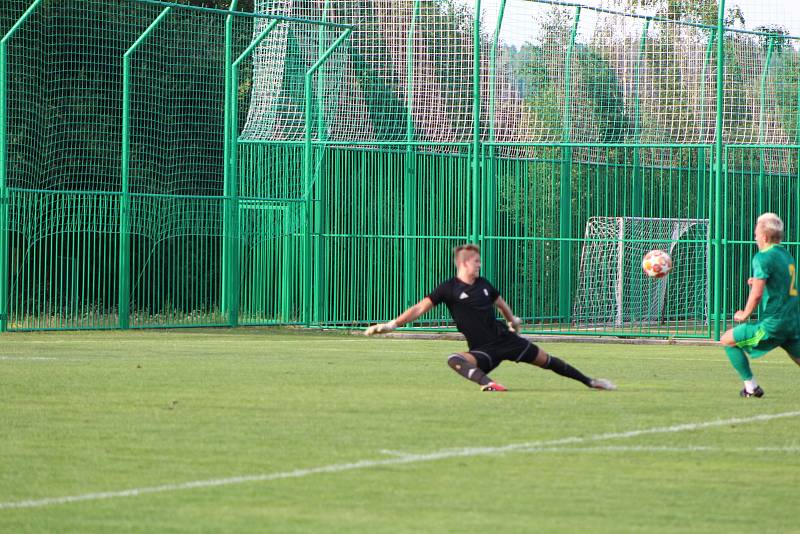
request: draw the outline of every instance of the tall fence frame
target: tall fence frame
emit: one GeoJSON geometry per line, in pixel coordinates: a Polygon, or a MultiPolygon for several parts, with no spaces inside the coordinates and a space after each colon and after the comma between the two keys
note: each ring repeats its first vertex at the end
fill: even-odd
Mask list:
{"type": "MultiPolygon", "coordinates": [[[[411,16],[407,30],[404,138],[390,141],[328,140],[325,112],[326,65],[353,37],[356,26],[328,20],[336,12],[326,0],[317,19],[237,12],[237,0],[225,11],[145,0],[130,0],[159,7],[159,13],[120,58],[123,81],[119,192],[97,192],[118,216],[116,308],[103,311],[104,320],[59,319],[58,309],[49,320],[25,319],[20,307],[10,306],[11,265],[9,216],[32,195],[78,197],[88,192],[40,190],[8,186],[8,47],[15,35],[41,7],[41,0],[34,0],[0,41],[0,331],[76,328],[120,328],[281,324],[348,328],[390,318],[396,311],[417,301],[434,282],[433,273],[448,272],[447,249],[460,242],[472,241],[482,245],[485,275],[513,287],[510,300],[532,333],[610,336],[719,338],[735,306],[741,305],[751,227],[758,212],[785,209],[790,227],[800,225],[800,190],[789,176],[781,191],[792,198],[785,203],[763,193],[777,177],[763,163],[777,151],[800,168],[800,137],[785,145],[769,142],[765,113],[758,117],[758,144],[725,140],[726,34],[751,34],[763,37],[767,46],[759,96],[762,109],[768,107],[768,76],[781,41],[798,37],[735,30],[724,26],[725,2],[720,0],[716,26],[683,22],[708,34],[700,78],[716,75],[712,142],[666,144],[644,140],[639,84],[652,24],[669,22],[657,18],[547,0],[534,1],[572,11],[571,31],[565,44],[560,134],[553,142],[509,141],[499,138],[494,118],[503,98],[497,94],[499,43],[508,1],[501,0],[495,26],[483,28],[479,16],[472,23],[471,138],[445,142],[420,139],[413,115],[417,93],[414,42],[425,0],[408,0],[411,16]],[[208,213],[220,213],[220,234],[219,263],[218,295],[208,300],[219,306],[196,321],[176,318],[132,320],[130,218],[134,201],[192,203],[199,197],[131,192],[131,64],[139,49],[172,14],[192,11],[224,18],[224,131],[219,141],[223,154],[222,194],[202,196],[208,213]],[[595,176],[623,173],[629,190],[624,191],[627,215],[640,216],[654,197],[646,182],[660,176],[657,164],[643,162],[644,152],[663,150],[679,153],[668,186],[692,197],[690,217],[706,217],[712,226],[708,257],[709,315],[688,325],[640,328],[579,328],[571,320],[576,275],[576,248],[583,243],[576,201],[601,182],[595,176]],[[574,138],[573,104],[572,81],[580,19],[588,11],[640,19],[642,26],[634,70],[632,142],[586,142],[574,138]],[[282,142],[241,137],[240,68],[278,29],[292,24],[312,26],[320,35],[316,56],[303,72],[302,139],[282,142]],[[401,229],[391,232],[344,232],[329,224],[334,210],[343,208],[331,198],[343,191],[334,179],[347,175],[346,163],[358,160],[357,167],[386,173],[386,184],[400,192],[401,229]],[[530,223],[500,208],[524,191],[531,176],[540,174],[552,180],[552,232],[530,232],[530,223]],[[301,180],[300,195],[248,194],[242,184],[271,165],[289,167],[299,162],[301,180]],[[243,224],[283,226],[280,253],[268,247],[245,254],[241,248],[243,224]],[[744,177],[755,180],[756,206],[743,209],[748,219],[731,222],[726,196],[744,177]],[[444,211],[450,195],[463,211],[445,231],[422,228],[419,212],[429,203],[444,211]],[[234,20],[243,16],[270,21],[234,51],[234,20]],[[379,250],[378,260],[391,259],[391,268],[377,272],[367,258],[352,257],[352,273],[338,280],[337,273],[350,270],[348,254],[363,255],[379,250]],[[575,155],[588,149],[604,154],[606,164],[586,164],[575,155]],[[384,293],[382,285],[393,269],[403,281],[384,293]],[[537,272],[544,258],[559,258],[544,275],[537,272]],[[627,163],[622,172],[610,162],[620,152],[627,163]],[[514,151],[546,154],[538,158],[506,156],[514,151]],[[759,170],[753,175],[743,162],[757,159],[759,170]],[[342,165],[346,169],[329,177],[326,167],[342,165]],[[348,288],[368,295],[357,300],[346,294],[348,288]],[[438,173],[446,174],[441,184],[426,181],[438,173]],[[274,277],[259,277],[261,269],[275,269],[274,277]],[[275,293],[272,311],[262,301],[275,293]],[[431,202],[432,190],[446,196],[431,202]],[[549,294],[543,289],[542,278],[553,287],[549,294]],[[428,259],[435,250],[444,257],[428,259]],[[279,279],[279,287],[264,287],[279,279]],[[241,287],[245,276],[251,287],[241,287]]],[[[416,326],[439,329],[449,325],[441,312],[416,326]]],[[[531,219],[542,206],[515,208],[531,219]]],[[[669,216],[672,207],[649,205],[646,209],[669,216]]],[[[368,177],[347,187],[367,189],[368,177]]],[[[474,0],[474,13],[481,13],[481,0],[474,0]]],[[[796,253],[797,238],[786,243],[796,253]]],[[[56,268],[61,259],[38,269],[56,268]]],[[[76,279],[59,284],[81,285],[76,279]]]]}
{"type": "MultiPolygon", "coordinates": [[[[238,65],[251,54],[269,32],[278,25],[300,23],[328,29],[337,32],[337,37],[327,49],[320,50],[320,56],[307,72],[306,100],[307,104],[306,115],[310,114],[311,99],[310,86],[312,75],[324,65],[329,55],[345,41],[353,29],[344,25],[322,21],[297,19],[272,15],[244,14],[237,12],[235,0],[227,12],[219,10],[145,0],[138,3],[160,6],[161,10],[121,57],[122,83],[122,140],[120,154],[121,191],[103,195],[117,199],[119,221],[118,278],[116,319],[92,326],[47,323],[42,326],[36,324],[9,328],[8,291],[9,268],[8,249],[10,193],[17,190],[7,185],[7,63],[7,45],[14,35],[41,6],[43,0],[35,0],[0,42],[0,104],[0,209],[0,260],[0,284],[3,292],[0,296],[0,331],[75,328],[130,328],[131,252],[129,222],[132,196],[160,196],[156,195],[133,195],[129,184],[131,152],[131,61],[139,47],[145,43],[164,20],[177,11],[195,12],[226,16],[225,65],[225,135],[220,140],[225,154],[224,195],[204,198],[224,204],[224,226],[221,264],[223,268],[219,293],[221,309],[217,320],[192,324],[144,324],[137,327],[202,326],[236,326],[239,322],[239,284],[238,261],[239,249],[237,241],[239,209],[242,202],[269,202],[286,200],[254,197],[243,199],[238,195],[236,150],[237,141],[237,108],[235,104],[238,65]],[[271,20],[268,30],[253,38],[241,54],[234,59],[230,25],[233,17],[262,17],[271,20]]],[[[311,191],[312,177],[306,174],[304,198],[301,202],[306,212],[312,208],[311,191]]],[[[311,173],[311,148],[310,141],[305,146],[303,173],[311,173]]],[[[303,234],[304,243],[311,243],[310,229],[306,228],[303,234]]],[[[277,321],[284,325],[288,321],[277,321]]],[[[308,276],[306,267],[304,276],[308,276]]]]}

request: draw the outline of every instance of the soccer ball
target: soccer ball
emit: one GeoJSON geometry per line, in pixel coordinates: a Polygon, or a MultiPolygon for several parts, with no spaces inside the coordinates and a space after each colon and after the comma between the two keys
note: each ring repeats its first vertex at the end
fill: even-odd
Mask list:
{"type": "Polygon", "coordinates": [[[669,274],[673,266],[671,257],[664,251],[655,249],[648,252],[644,257],[642,261],[642,268],[646,275],[651,278],[662,278],[669,274]]]}

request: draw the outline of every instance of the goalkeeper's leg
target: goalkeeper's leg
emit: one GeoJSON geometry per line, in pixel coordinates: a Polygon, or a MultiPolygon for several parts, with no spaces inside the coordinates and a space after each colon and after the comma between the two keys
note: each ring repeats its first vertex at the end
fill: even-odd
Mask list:
{"type": "Polygon", "coordinates": [[[542,368],[550,370],[562,376],[578,381],[591,388],[605,390],[613,390],[617,389],[613,383],[605,379],[596,379],[586,376],[579,370],[563,360],[549,354],[545,351],[535,345],[531,344],[531,355],[535,354],[535,356],[520,359],[519,361],[524,361],[542,368]]]}
{"type": "Polygon", "coordinates": [[[504,387],[492,381],[484,371],[480,368],[476,359],[471,353],[453,353],[448,358],[448,364],[452,369],[465,378],[478,384],[485,390],[490,391],[505,391],[504,387]]]}

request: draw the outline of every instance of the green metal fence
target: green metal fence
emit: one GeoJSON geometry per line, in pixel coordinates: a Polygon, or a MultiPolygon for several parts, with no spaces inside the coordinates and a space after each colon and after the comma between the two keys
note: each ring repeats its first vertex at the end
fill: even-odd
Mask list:
{"type": "MultiPolygon", "coordinates": [[[[484,250],[484,270],[533,333],[715,338],[745,301],[754,221],[761,211],[775,210],[787,223],[788,246],[795,255],[800,234],[800,112],[800,37],[724,27],[724,2],[712,22],[686,16],[645,15],[549,1],[502,0],[487,2],[317,0],[285,3],[257,0],[254,13],[203,8],[145,0],[9,0],[0,7],[0,326],[0,330],[123,328],[270,324],[349,327],[390,319],[453,273],[449,249],[466,241],[478,242],[484,250]],[[663,282],[645,280],[637,266],[641,253],[651,248],[669,249],[676,268],[663,282]]],[[[448,328],[446,311],[437,309],[414,326],[448,328]]]]}

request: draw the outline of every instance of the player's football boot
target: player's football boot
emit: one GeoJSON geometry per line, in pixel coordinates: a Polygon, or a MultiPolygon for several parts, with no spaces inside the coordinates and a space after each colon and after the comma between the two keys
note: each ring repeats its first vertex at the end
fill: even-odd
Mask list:
{"type": "Polygon", "coordinates": [[[752,393],[747,391],[745,388],[740,391],[740,396],[744,398],[754,397],[759,398],[764,397],[764,391],[760,386],[756,386],[755,390],[752,393]]]}
{"type": "Polygon", "coordinates": [[[617,386],[607,379],[597,378],[595,379],[591,379],[590,386],[595,389],[606,390],[612,391],[617,389],[617,386]]]}
{"type": "Polygon", "coordinates": [[[507,388],[502,385],[495,382],[491,382],[481,387],[481,390],[484,391],[503,392],[508,391],[507,388]]]}

